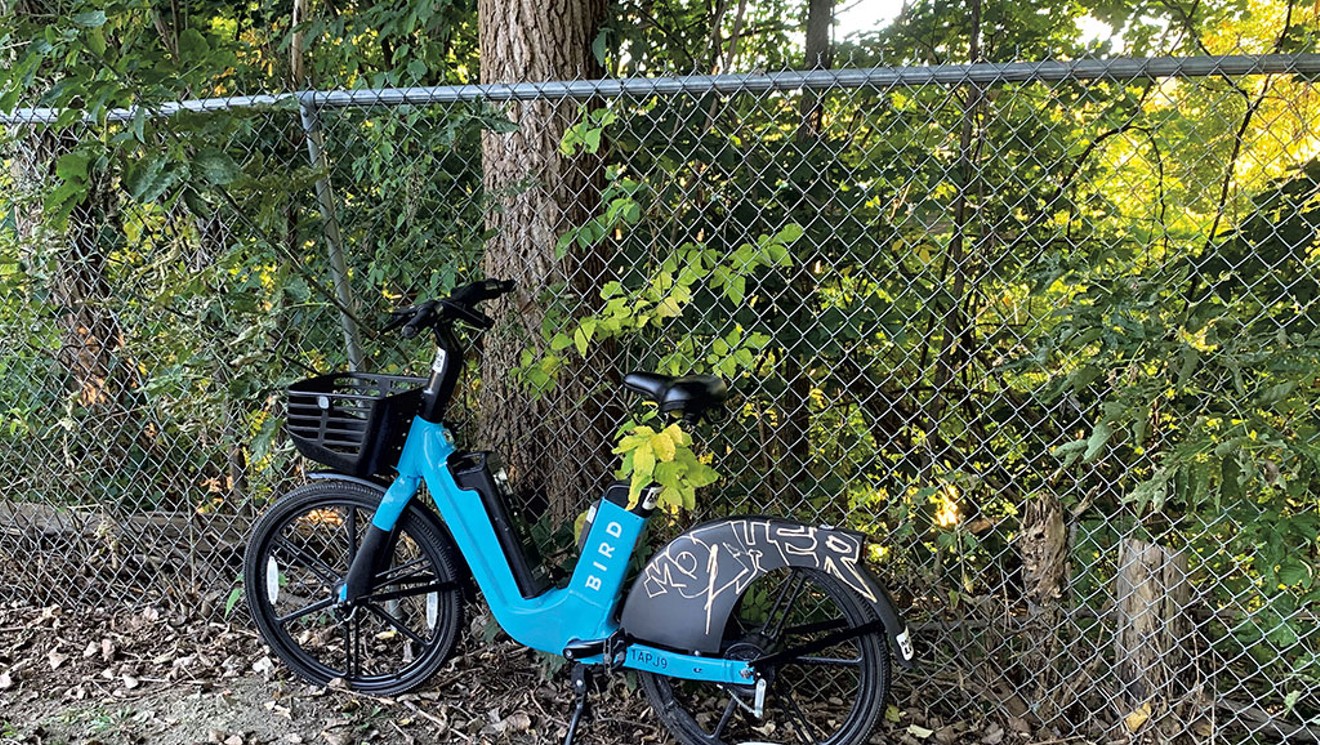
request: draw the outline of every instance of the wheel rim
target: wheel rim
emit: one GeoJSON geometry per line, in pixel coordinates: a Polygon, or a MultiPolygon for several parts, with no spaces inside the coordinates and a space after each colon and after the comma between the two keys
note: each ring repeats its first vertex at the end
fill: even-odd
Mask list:
{"type": "Polygon", "coordinates": [[[264,559],[254,562],[263,574],[252,586],[266,590],[255,598],[272,644],[298,671],[319,683],[341,678],[354,688],[369,691],[387,691],[408,686],[410,678],[425,670],[436,655],[443,654],[444,625],[449,615],[442,608],[444,596],[454,592],[441,558],[428,541],[417,541],[404,520],[389,547],[390,561],[377,573],[372,591],[350,608],[336,602],[338,591],[370,518],[370,511],[351,500],[321,502],[314,508],[294,512],[271,529],[261,547],[264,559]]]}
{"type": "MultiPolygon", "coordinates": [[[[865,738],[876,719],[887,679],[887,659],[874,634],[843,641],[764,673],[768,683],[761,720],[750,711],[754,703],[754,686],[722,686],[663,678],[651,678],[656,702],[689,743],[818,743],[835,745],[865,738]]],[[[859,601],[825,575],[803,569],[775,573],[759,580],[744,595],[726,629],[720,657],[747,660],[801,645],[867,621],[859,601]]]]}

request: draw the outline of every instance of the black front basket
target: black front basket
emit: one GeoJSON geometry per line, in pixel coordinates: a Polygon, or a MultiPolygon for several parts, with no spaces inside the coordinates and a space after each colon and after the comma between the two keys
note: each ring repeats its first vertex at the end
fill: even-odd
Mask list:
{"type": "Polygon", "coordinates": [[[425,378],[354,373],[336,373],[303,380],[289,386],[287,390],[287,412],[286,429],[299,452],[308,458],[342,472],[362,477],[386,473],[395,466],[410,424],[419,409],[425,378]]]}

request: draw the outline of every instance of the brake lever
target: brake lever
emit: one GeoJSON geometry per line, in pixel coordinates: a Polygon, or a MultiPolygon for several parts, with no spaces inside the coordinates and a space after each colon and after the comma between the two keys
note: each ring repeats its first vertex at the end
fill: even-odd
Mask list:
{"type": "Polygon", "coordinates": [[[416,309],[411,306],[407,308],[391,311],[389,318],[380,330],[382,333],[394,330],[404,325],[414,314],[416,309]]]}
{"type": "Polygon", "coordinates": [[[400,333],[403,338],[408,339],[414,338],[421,330],[434,322],[437,301],[429,300],[420,304],[392,312],[390,319],[381,331],[388,331],[402,327],[400,333]]]}
{"type": "Polygon", "coordinates": [[[460,302],[449,300],[440,301],[441,306],[455,317],[480,330],[487,330],[493,326],[494,322],[490,317],[472,307],[460,302]]]}

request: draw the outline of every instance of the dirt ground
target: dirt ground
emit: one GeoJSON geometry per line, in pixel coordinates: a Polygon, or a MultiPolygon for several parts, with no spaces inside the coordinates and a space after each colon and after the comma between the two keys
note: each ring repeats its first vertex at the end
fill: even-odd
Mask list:
{"type": "MultiPolygon", "coordinates": [[[[509,641],[482,644],[466,633],[455,655],[420,692],[394,698],[376,698],[303,684],[280,667],[242,617],[226,623],[189,621],[170,617],[151,607],[132,612],[75,614],[56,608],[0,607],[0,744],[99,743],[341,745],[352,743],[547,743],[562,740],[572,700],[566,669],[550,676],[543,661],[509,641]]],[[[649,711],[640,691],[630,691],[622,678],[607,681],[593,699],[593,717],[578,731],[583,745],[624,742],[661,743],[670,741],[649,711]]]]}
{"type": "MultiPolygon", "coordinates": [[[[508,640],[481,643],[483,619],[475,619],[452,659],[418,692],[393,698],[378,698],[303,684],[274,661],[240,610],[229,622],[189,620],[149,607],[128,611],[76,612],[14,605],[0,608],[0,745],[94,744],[345,745],[352,743],[463,743],[499,745],[506,743],[557,743],[562,741],[572,701],[567,668],[551,673],[543,659],[508,640]]],[[[643,698],[622,675],[603,680],[576,741],[582,745],[672,743],[643,698]]],[[[914,745],[1009,742],[1003,731],[974,733],[965,728],[923,727],[904,714],[900,721],[885,720],[870,742],[914,745]]]]}

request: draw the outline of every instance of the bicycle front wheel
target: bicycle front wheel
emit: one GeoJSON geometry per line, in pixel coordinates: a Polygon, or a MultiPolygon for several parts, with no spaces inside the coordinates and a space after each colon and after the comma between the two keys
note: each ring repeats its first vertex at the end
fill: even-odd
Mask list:
{"type": "MultiPolygon", "coordinates": [[[[654,710],[677,740],[688,745],[719,745],[723,743],[818,743],[822,745],[847,745],[865,742],[878,721],[889,686],[890,663],[882,631],[840,640],[821,649],[789,659],[774,669],[763,671],[767,685],[761,717],[755,714],[755,687],[694,682],[642,672],[643,688],[654,710]]],[[[743,595],[726,626],[720,656],[729,659],[750,660],[812,644],[872,621],[873,613],[848,587],[825,573],[800,567],[772,572],[754,582],[743,595]]]]}
{"type": "Polygon", "coordinates": [[[392,695],[413,689],[425,682],[449,656],[461,627],[462,601],[456,550],[439,521],[415,505],[406,510],[385,546],[370,591],[350,609],[338,603],[338,592],[378,504],[381,494],[358,484],[325,480],[300,487],[281,499],[256,523],[244,557],[245,597],[257,629],[279,658],[300,676],[321,686],[340,678],[352,689],[378,695],[392,695]]]}

